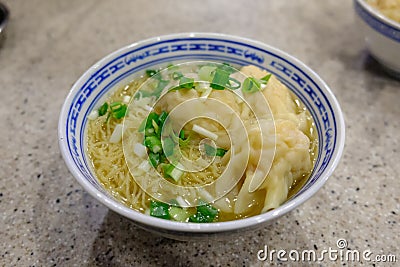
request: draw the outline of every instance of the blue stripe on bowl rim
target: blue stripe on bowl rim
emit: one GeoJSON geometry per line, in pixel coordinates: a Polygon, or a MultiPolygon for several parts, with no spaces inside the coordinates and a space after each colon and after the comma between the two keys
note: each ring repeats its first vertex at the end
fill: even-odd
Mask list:
{"type": "MultiPolygon", "coordinates": [[[[326,96],[318,85],[309,75],[292,63],[278,55],[270,51],[248,44],[236,41],[214,38],[207,38],[191,37],[189,38],[176,38],[149,44],[129,51],[121,55],[109,62],[104,66],[96,71],[81,87],[78,92],[82,91],[90,80],[94,76],[102,71],[107,67],[117,60],[127,56],[128,55],[149,47],[161,45],[159,44],[187,41],[191,42],[196,41],[213,41],[234,44],[257,50],[276,58],[286,63],[294,68],[307,78],[315,87],[320,92],[329,108],[330,114],[332,115],[334,131],[335,135],[333,141],[332,151],[334,151],[336,147],[337,131],[337,124],[332,107],[326,96]]],[[[70,145],[68,130],[71,112],[78,95],[77,93],[73,99],[68,112],[66,127],[66,134],[69,153],[73,155],[70,145]]],[[[315,183],[326,168],[328,164],[324,164],[322,170],[318,170],[318,176],[308,181],[296,195],[299,194],[315,183]]],[[[80,132],[81,138],[81,152],[85,162],[85,166],[87,170],[91,170],[87,164],[85,154],[83,150],[85,146],[83,144],[84,131],[85,127],[82,127],[80,132]]],[[[281,81],[286,81],[284,85],[289,85],[290,89],[300,98],[300,94],[293,90],[296,86],[291,86],[290,82],[277,74],[281,81]]],[[[136,72],[138,68],[144,69],[145,66],[138,65],[138,66],[127,71],[128,72],[136,72]]],[[[313,112],[309,104],[305,99],[301,99],[310,111],[313,112]]],[[[249,61],[238,60],[228,57],[232,61],[242,61],[242,63],[249,64],[249,61]]],[[[191,56],[195,59],[201,59],[200,57],[205,55],[198,54],[191,56]]],[[[321,153],[319,150],[316,166],[320,158],[321,153]]],[[[252,64],[265,69],[265,67],[254,63],[252,64]]],[[[85,116],[86,116],[88,112],[91,108],[87,108],[85,116]]],[[[160,63],[162,60],[155,60],[154,62],[160,63]]],[[[73,156],[72,157],[77,167],[78,165],[73,156]]],[[[177,59],[182,59],[183,56],[177,56],[177,59]]],[[[318,135],[320,139],[322,135],[320,131],[318,135]]],[[[333,153],[329,155],[328,162],[333,154],[333,153]]],[[[96,102],[97,101],[92,101],[91,106],[96,102]]],[[[312,113],[313,117],[315,118],[315,113],[312,113]]],[[[321,129],[317,124],[317,129],[321,129]]],[[[122,79],[121,74],[118,78],[122,79]]],[[[115,78],[112,83],[116,82],[115,78]]],[[[222,56],[218,56],[217,59],[221,57],[222,56]]],[[[169,59],[165,61],[172,61],[169,59]]],[[[147,63],[143,65],[149,65],[147,63]]]]}
{"type": "Polygon", "coordinates": [[[386,21],[390,21],[392,23],[397,23],[387,18],[383,14],[381,15],[378,10],[376,10],[371,6],[366,3],[365,2],[363,6],[358,0],[354,0],[354,7],[356,12],[363,20],[365,22],[372,28],[383,35],[397,42],[400,42],[400,26],[396,27],[391,25],[386,21]],[[379,16],[370,15],[372,11],[379,13],[379,16]]]}

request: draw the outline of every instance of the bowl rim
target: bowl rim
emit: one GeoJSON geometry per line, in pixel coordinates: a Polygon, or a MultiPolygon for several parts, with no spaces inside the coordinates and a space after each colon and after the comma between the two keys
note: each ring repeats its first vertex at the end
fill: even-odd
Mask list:
{"type": "Polygon", "coordinates": [[[3,20],[0,21],[0,34],[4,31],[9,19],[9,11],[7,7],[2,3],[0,1],[0,10],[3,14],[3,20]]]}
{"type": "Polygon", "coordinates": [[[382,23],[383,23],[400,31],[400,23],[391,19],[387,17],[383,14],[377,9],[373,7],[364,0],[353,0],[356,2],[365,10],[371,15],[375,17],[377,19],[382,23]]]}
{"type": "Polygon", "coordinates": [[[153,37],[130,44],[110,53],[99,60],[83,73],[71,88],[60,111],[58,128],[59,144],[62,156],[69,170],[75,178],[88,193],[107,207],[116,212],[142,225],[145,225],[160,230],[171,231],[183,233],[216,233],[221,232],[234,231],[246,228],[251,228],[279,217],[292,210],[303,203],[315,194],[325,183],[332,174],[339,162],[343,153],[345,138],[345,126],[343,114],[339,104],[336,98],[326,83],[311,69],[301,61],[281,50],[259,41],[233,35],[218,33],[194,32],[189,32],[185,33],[177,33],[153,37]],[[332,156],[331,162],[317,181],[312,185],[302,194],[294,199],[288,201],[272,211],[243,219],[231,221],[197,224],[198,223],[176,222],[152,217],[129,208],[117,201],[108,197],[100,192],[88,181],[85,178],[74,165],[71,158],[68,156],[66,140],[64,138],[65,133],[64,129],[69,102],[73,96],[74,91],[78,90],[78,85],[110,59],[133,47],[176,38],[217,38],[229,40],[234,40],[261,47],[267,50],[272,50],[312,76],[320,84],[323,91],[332,106],[338,123],[337,136],[337,147],[332,156]]]}

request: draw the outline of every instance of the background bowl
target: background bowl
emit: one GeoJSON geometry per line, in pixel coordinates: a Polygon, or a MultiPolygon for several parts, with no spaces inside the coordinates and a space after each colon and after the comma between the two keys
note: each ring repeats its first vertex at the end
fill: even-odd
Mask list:
{"type": "Polygon", "coordinates": [[[6,26],[8,22],[9,16],[9,12],[7,8],[4,4],[0,3],[0,45],[1,45],[3,40],[5,37],[5,32],[6,26]]]}
{"type": "Polygon", "coordinates": [[[390,73],[400,78],[400,24],[386,17],[376,9],[371,6],[364,0],[354,0],[354,6],[357,16],[357,23],[364,34],[366,45],[373,57],[377,59],[385,68],[390,73]]]}
{"type": "Polygon", "coordinates": [[[58,130],[60,150],[69,169],[78,181],[91,195],[114,211],[133,220],[136,224],[146,229],[172,238],[183,239],[188,236],[192,237],[217,234],[254,228],[274,219],[290,211],[311,197],[326,181],[337,165],[341,156],[344,144],[344,120],[338,103],[327,85],[310,69],[298,60],[277,49],[256,41],[228,35],[204,33],[184,33],[159,37],[141,41],[125,47],[103,58],[85,72],[73,86],[63,105],[60,116],[58,130]],[[314,170],[308,181],[300,191],[278,208],[266,213],[237,221],[200,224],[173,222],[152,217],[132,210],[114,199],[100,184],[95,177],[85,154],[84,131],[87,121],[86,117],[94,107],[99,105],[111,89],[127,82],[137,75],[141,74],[146,69],[153,68],[158,65],[181,60],[208,60],[243,65],[254,65],[267,70],[275,75],[302,100],[309,110],[315,120],[319,141],[319,153],[314,170]]]}

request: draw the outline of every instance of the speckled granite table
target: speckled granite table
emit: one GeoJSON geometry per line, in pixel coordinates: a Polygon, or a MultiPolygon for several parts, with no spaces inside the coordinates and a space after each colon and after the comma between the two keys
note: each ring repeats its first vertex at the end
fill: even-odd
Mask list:
{"type": "MultiPolygon", "coordinates": [[[[266,245],[271,249],[314,250],[318,253],[329,248],[337,249],[336,241],[340,238],[346,239],[348,249],[361,251],[369,249],[375,254],[395,254],[399,264],[400,222],[399,217],[400,163],[400,82],[386,76],[364,49],[361,35],[355,27],[351,0],[331,1],[307,0],[285,1],[177,1],[94,1],[6,0],[12,14],[6,38],[0,50],[0,213],[0,266],[158,266],[255,266],[270,263],[258,261],[257,254],[266,245]],[[256,39],[280,48],[297,57],[316,70],[330,86],[337,97],[345,114],[347,135],[345,153],[340,165],[325,186],[310,200],[296,210],[255,232],[248,232],[224,242],[201,241],[191,242],[178,242],[155,236],[136,227],[132,222],[110,211],[84,192],[67,169],[60,155],[57,142],[57,126],[58,116],[63,100],[72,84],[89,66],[108,53],[127,44],[145,38],[163,34],[190,31],[209,31],[233,34],[256,39]]],[[[321,265],[347,265],[352,263],[325,259],[321,265]]]]}

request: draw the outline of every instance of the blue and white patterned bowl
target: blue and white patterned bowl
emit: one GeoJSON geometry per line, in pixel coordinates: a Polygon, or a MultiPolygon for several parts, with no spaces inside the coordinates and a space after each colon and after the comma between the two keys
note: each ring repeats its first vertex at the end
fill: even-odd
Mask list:
{"type": "Polygon", "coordinates": [[[392,74],[399,78],[400,78],[400,23],[399,23],[388,18],[371,6],[364,0],[354,0],[354,6],[357,16],[357,22],[364,35],[366,44],[368,49],[375,58],[392,74]]]}
{"type": "Polygon", "coordinates": [[[92,196],[111,209],[120,214],[129,218],[137,224],[149,230],[174,238],[179,238],[208,235],[224,232],[231,232],[256,227],[283,215],[307,200],[320,189],[337,166],[343,150],[345,137],[344,119],[338,103],[331,91],[318,75],[297,59],[277,49],[256,41],[228,35],[205,33],[184,33],[158,37],[138,42],[123,48],[106,56],[86,71],[73,86],[63,105],[59,120],[58,132],[61,151],[68,168],[78,181],[92,196]],[[137,74],[160,64],[180,60],[210,60],[242,65],[255,65],[274,74],[304,102],[314,118],[318,132],[319,144],[318,156],[314,170],[309,180],[299,192],[280,207],[267,213],[248,218],[235,221],[203,224],[182,223],[158,219],[132,210],[114,199],[98,182],[90,167],[88,159],[85,153],[84,130],[87,123],[87,116],[95,106],[98,106],[104,96],[117,85],[125,83],[137,74]]]}

